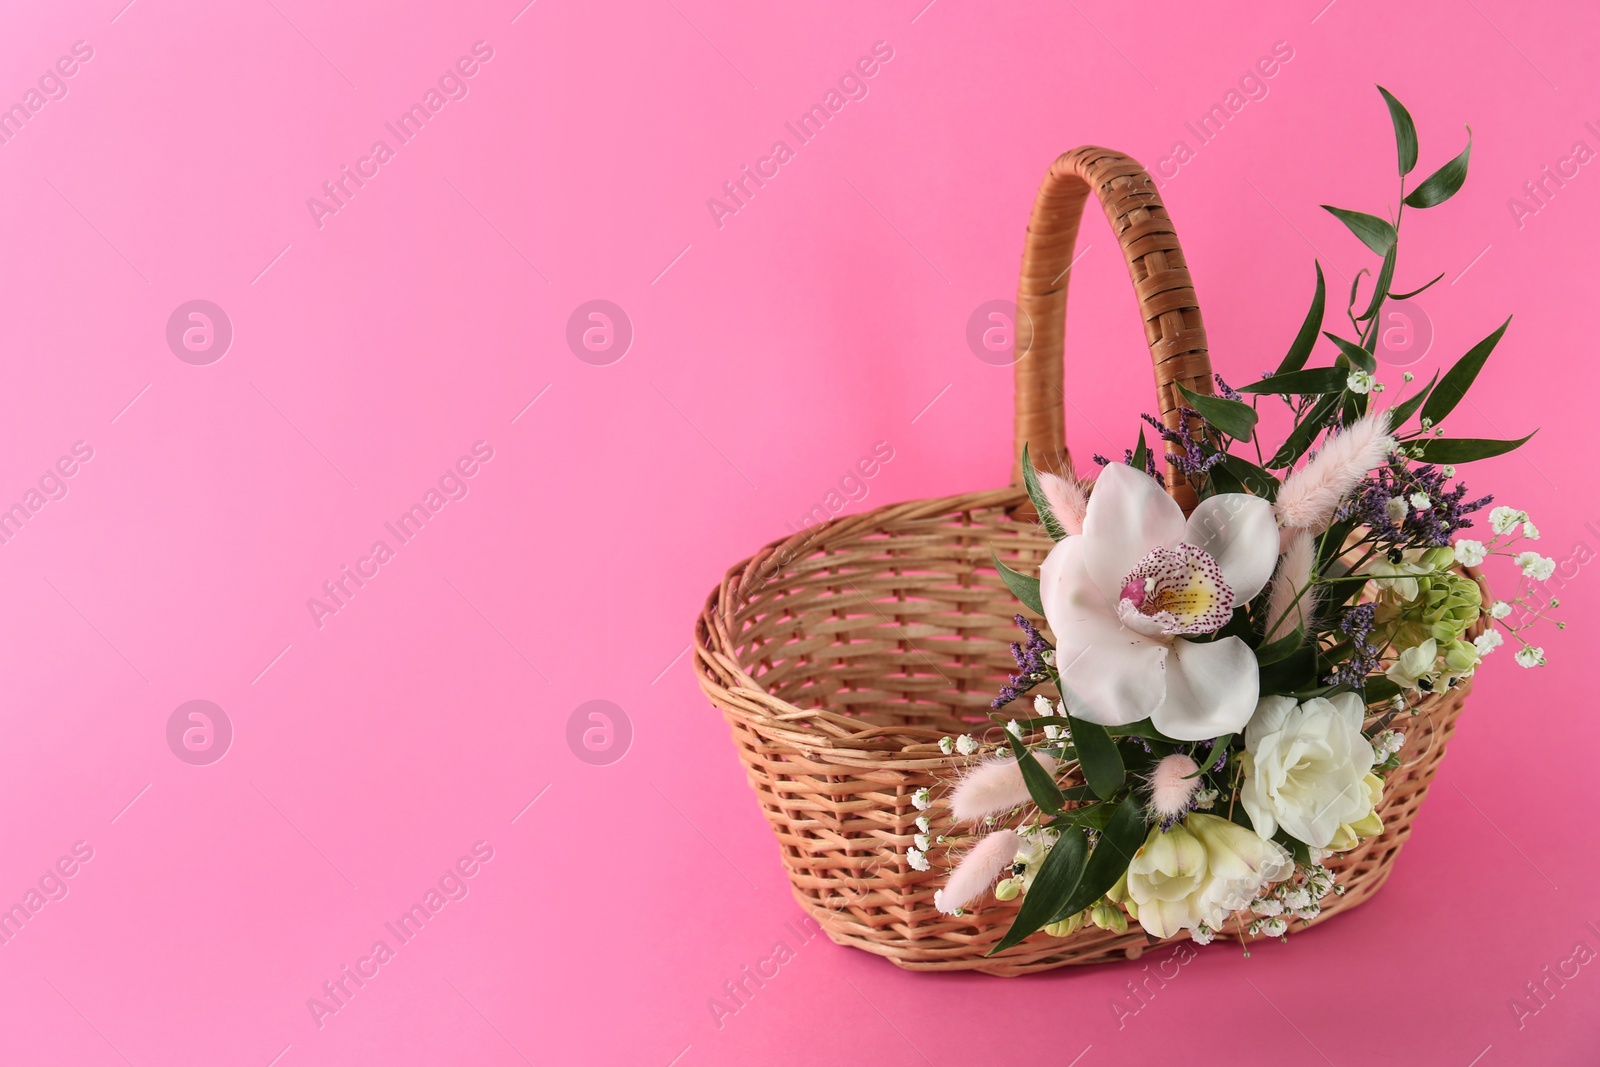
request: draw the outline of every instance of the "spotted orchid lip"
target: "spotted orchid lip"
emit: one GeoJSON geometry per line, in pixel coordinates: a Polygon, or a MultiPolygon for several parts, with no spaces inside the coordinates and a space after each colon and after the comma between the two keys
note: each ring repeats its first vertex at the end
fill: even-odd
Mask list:
{"type": "Polygon", "coordinates": [[[1124,623],[1146,636],[1211,633],[1226,625],[1232,616],[1236,595],[1224,579],[1218,561],[1203,549],[1188,543],[1180,543],[1172,548],[1157,548],[1142,558],[1123,581],[1117,614],[1124,623]]]}

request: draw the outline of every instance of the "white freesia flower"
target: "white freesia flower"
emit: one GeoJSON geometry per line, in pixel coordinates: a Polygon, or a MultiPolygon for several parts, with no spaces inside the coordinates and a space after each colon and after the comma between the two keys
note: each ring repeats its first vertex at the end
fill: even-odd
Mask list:
{"type": "Polygon", "coordinates": [[[1524,668],[1531,668],[1541,666],[1546,662],[1543,648],[1532,646],[1528,646],[1519,650],[1515,655],[1515,661],[1524,668]]]}
{"type": "Polygon", "coordinates": [[[1528,517],[1524,511],[1504,506],[1497,506],[1490,512],[1490,525],[1494,532],[1501,535],[1509,533],[1520,523],[1526,521],[1528,517]]]}
{"type": "Polygon", "coordinates": [[[1524,575],[1539,581],[1545,581],[1553,575],[1555,567],[1555,561],[1550,557],[1542,556],[1535,552],[1525,551],[1514,556],[1514,561],[1519,567],[1524,575]]]}
{"type": "Polygon", "coordinates": [[[1505,640],[1497,630],[1488,630],[1474,639],[1474,645],[1480,656],[1485,655],[1501,646],[1505,640]]]}
{"type": "Polygon", "coordinates": [[[1327,848],[1341,824],[1359,821],[1371,808],[1362,780],[1377,760],[1372,746],[1362,735],[1364,704],[1356,694],[1344,693],[1331,698],[1314,698],[1301,704],[1286,696],[1263,697],[1245,732],[1244,777],[1240,799],[1259,836],[1269,840],[1280,828],[1311,847],[1327,848]]]}
{"type": "Polygon", "coordinates": [[[1275,842],[1264,840],[1244,827],[1217,816],[1191,813],[1182,823],[1166,831],[1154,828],[1130,863],[1126,879],[1126,893],[1136,907],[1139,923],[1154,937],[1170,937],[1182,929],[1219,928],[1230,912],[1244,908],[1270,883],[1290,876],[1294,864],[1288,852],[1275,842]]]}
{"type": "Polygon", "coordinates": [[[1430,637],[1419,645],[1403,651],[1385,672],[1386,677],[1395,683],[1403,690],[1415,688],[1419,680],[1434,673],[1437,656],[1437,642],[1430,637]]]}
{"type": "Polygon", "coordinates": [[[1485,546],[1479,541],[1471,539],[1458,539],[1454,544],[1455,560],[1465,566],[1478,566],[1483,562],[1487,554],[1485,546]]]}
{"type": "Polygon", "coordinates": [[[1203,500],[1186,522],[1178,505],[1147,475],[1121,463],[1104,468],[1090,497],[1082,533],[1057,543],[1041,567],[1041,595],[1045,615],[1069,664],[1061,673],[1069,710],[1078,717],[1111,727],[1149,718],[1160,732],[1179,740],[1204,740],[1241,729],[1252,713],[1260,691],[1254,652],[1238,636],[1200,644],[1184,636],[1212,633],[1228,623],[1236,606],[1248,602],[1265,586],[1277,562],[1279,534],[1270,503],[1248,494],[1222,494],[1203,500]]]}

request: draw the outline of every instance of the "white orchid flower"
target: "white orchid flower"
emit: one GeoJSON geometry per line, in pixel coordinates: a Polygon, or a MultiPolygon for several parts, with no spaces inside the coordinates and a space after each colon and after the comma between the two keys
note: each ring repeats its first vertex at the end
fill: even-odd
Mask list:
{"type": "Polygon", "coordinates": [[[1242,730],[1253,714],[1259,694],[1258,666],[1253,651],[1238,636],[1210,641],[1192,640],[1219,629],[1269,581],[1278,557],[1279,533],[1270,503],[1248,494],[1222,494],[1203,500],[1186,522],[1179,506],[1147,474],[1119,463],[1104,468],[1091,493],[1081,533],[1057,543],[1041,567],[1041,595],[1045,615],[1055,636],[1067,706],[1074,716],[1110,727],[1150,718],[1160,732],[1177,740],[1203,740],[1242,730]]]}

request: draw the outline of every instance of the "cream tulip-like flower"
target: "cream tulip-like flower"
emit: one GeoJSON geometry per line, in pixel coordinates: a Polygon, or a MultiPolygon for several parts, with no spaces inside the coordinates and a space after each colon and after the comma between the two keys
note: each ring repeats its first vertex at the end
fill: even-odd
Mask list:
{"type": "Polygon", "coordinates": [[[1367,809],[1362,818],[1340,825],[1328,847],[1329,851],[1340,852],[1354,848],[1363,840],[1376,836],[1382,832],[1383,824],[1375,809],[1382,800],[1383,779],[1375,773],[1368,773],[1363,780],[1363,788],[1368,800],[1367,809]]]}
{"type": "Polygon", "coordinates": [[[1147,932],[1157,937],[1169,937],[1184,929],[1219,928],[1229,913],[1247,906],[1267,884],[1287,878],[1294,870],[1290,854],[1277,843],[1265,840],[1245,828],[1220,817],[1192,812],[1182,823],[1165,831],[1155,828],[1131,861],[1122,890],[1133,906],[1129,909],[1147,932]]]}
{"type": "Polygon", "coordinates": [[[1345,693],[1329,698],[1314,698],[1301,704],[1286,695],[1263,698],[1245,731],[1246,751],[1241,757],[1244,773],[1240,799],[1259,836],[1271,839],[1279,828],[1313,848],[1327,848],[1342,825],[1357,823],[1371,813],[1373,804],[1364,781],[1376,762],[1375,752],[1361,732],[1365,706],[1356,694],[1345,693]]]}
{"type": "Polygon", "coordinates": [[[1429,638],[1417,646],[1404,650],[1385,671],[1385,676],[1403,690],[1415,689],[1420,680],[1434,673],[1438,653],[1436,639],[1429,638]]]}
{"type": "Polygon", "coordinates": [[[1238,636],[1204,642],[1189,639],[1215,632],[1264,587],[1277,562],[1279,534],[1270,503],[1247,494],[1223,494],[1203,500],[1186,522],[1178,505],[1147,474],[1122,464],[1110,464],[1101,472],[1089,500],[1082,533],[1058,542],[1040,569],[1043,610],[1056,638],[1067,705],[1075,717],[1110,727],[1148,719],[1165,735],[1180,740],[1204,740],[1240,730],[1251,716],[1260,691],[1254,652],[1238,636]]]}

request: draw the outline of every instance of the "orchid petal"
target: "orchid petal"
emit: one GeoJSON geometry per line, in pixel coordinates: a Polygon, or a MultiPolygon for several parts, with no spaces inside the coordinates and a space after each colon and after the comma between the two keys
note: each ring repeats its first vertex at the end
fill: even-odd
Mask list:
{"type": "Polygon", "coordinates": [[[1207,552],[1216,559],[1225,580],[1235,593],[1236,603],[1241,605],[1250,600],[1265,586],[1277,564],[1280,536],[1271,504],[1262,498],[1245,494],[1220,494],[1201,501],[1189,518],[1184,539],[1207,552]]]}
{"type": "Polygon", "coordinates": [[[1258,665],[1253,651],[1239,637],[1204,643],[1174,640],[1166,662],[1165,697],[1152,713],[1153,725],[1168,737],[1184,741],[1204,740],[1239,731],[1250,721],[1259,697],[1258,665]]]}
{"type": "Polygon", "coordinates": [[[1041,569],[1041,597],[1047,620],[1057,642],[1057,661],[1069,709],[1077,717],[1106,726],[1124,725],[1148,717],[1164,695],[1163,663],[1167,658],[1167,645],[1122,626],[1087,575],[1086,548],[1089,538],[1076,535],[1056,544],[1041,569]]]}
{"type": "Polygon", "coordinates": [[[1154,549],[1175,547],[1184,537],[1185,526],[1182,510],[1149,475],[1126,465],[1114,463],[1105,467],[1098,476],[1085,514],[1083,529],[1089,574],[1111,606],[1119,601],[1123,582],[1138,563],[1154,549]]]}

